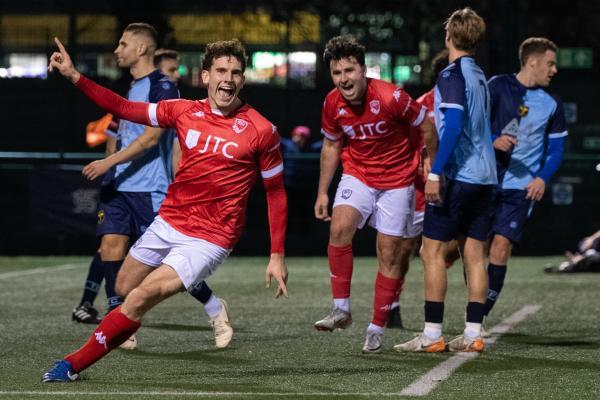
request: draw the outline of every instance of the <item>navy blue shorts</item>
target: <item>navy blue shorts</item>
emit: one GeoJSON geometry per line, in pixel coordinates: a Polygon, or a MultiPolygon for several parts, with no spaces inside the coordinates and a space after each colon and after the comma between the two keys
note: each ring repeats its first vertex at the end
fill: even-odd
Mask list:
{"type": "Polygon", "coordinates": [[[423,236],[435,240],[446,242],[457,238],[459,234],[482,241],[487,241],[491,230],[494,207],[493,198],[494,185],[488,185],[472,184],[454,180],[446,179],[442,194],[442,202],[441,206],[428,204],[425,211],[423,236]]]}
{"type": "Polygon", "coordinates": [[[495,212],[493,222],[492,233],[503,236],[510,240],[513,244],[517,244],[520,240],[522,236],[524,226],[533,206],[533,201],[526,198],[526,191],[514,189],[500,189],[496,191],[495,208],[495,212]]]}
{"type": "Polygon", "coordinates": [[[116,190],[111,186],[102,186],[100,193],[100,197],[98,207],[98,222],[96,232],[96,236],[100,237],[106,234],[118,234],[130,236],[132,238],[132,242],[142,235],[146,229],[152,222],[157,213],[154,209],[153,205],[151,192],[121,192],[116,190]]]}

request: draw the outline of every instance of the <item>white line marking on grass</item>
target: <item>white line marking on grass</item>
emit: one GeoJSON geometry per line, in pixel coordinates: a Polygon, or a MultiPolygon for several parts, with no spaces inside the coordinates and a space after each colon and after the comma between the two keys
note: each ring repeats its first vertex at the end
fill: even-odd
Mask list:
{"type": "MultiPolygon", "coordinates": [[[[482,353],[457,353],[448,359],[432,369],[410,385],[401,391],[400,395],[413,396],[424,396],[428,394],[438,386],[443,381],[450,377],[453,372],[468,361],[474,359],[482,353]]],[[[489,330],[493,337],[485,340],[487,346],[494,343],[504,334],[517,324],[529,316],[536,313],[541,309],[541,305],[527,305],[522,308],[489,330]]]]}
{"type": "Polygon", "coordinates": [[[100,392],[70,391],[0,391],[0,396],[5,395],[33,395],[56,396],[76,396],[80,397],[87,396],[113,396],[117,395],[144,396],[149,396],[196,397],[258,397],[262,398],[267,397],[301,397],[305,396],[314,397],[339,397],[343,396],[360,397],[384,397],[399,396],[399,393],[384,393],[370,392],[358,393],[304,392],[300,393],[296,392],[176,392],[158,391],[148,392],[140,391],[130,392],[126,391],[122,392],[114,392],[110,391],[100,392]]]}
{"type": "Polygon", "coordinates": [[[18,271],[13,271],[0,274],[0,280],[5,279],[30,275],[41,273],[61,271],[64,270],[68,270],[82,267],[82,263],[77,264],[66,264],[53,267],[43,267],[18,271]]]}

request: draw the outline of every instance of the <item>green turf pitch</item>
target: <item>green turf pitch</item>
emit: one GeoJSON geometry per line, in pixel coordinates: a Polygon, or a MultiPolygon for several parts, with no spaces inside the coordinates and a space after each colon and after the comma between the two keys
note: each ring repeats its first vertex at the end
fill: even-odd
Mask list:
{"type": "MultiPolygon", "coordinates": [[[[423,310],[422,267],[418,260],[414,261],[401,299],[404,324],[409,330],[387,330],[382,354],[361,355],[365,330],[370,318],[376,262],[371,258],[356,259],[352,291],[353,326],[347,330],[330,333],[316,332],[311,325],[327,313],[330,293],[326,258],[289,258],[289,299],[274,299],[274,288],[264,289],[265,258],[230,258],[209,281],[214,291],[229,301],[235,334],[229,349],[217,350],[213,347],[212,334],[199,304],[189,295],[177,295],[149,312],[139,332],[139,349],[129,352],[118,349],[84,372],[82,381],[68,384],[41,384],[40,378],[53,362],[81,345],[92,331],[92,327],[71,322],[71,309],[79,301],[89,259],[85,258],[0,258],[0,398],[55,399],[61,398],[154,399],[220,398],[259,399],[399,398],[401,391],[451,355],[403,354],[392,351],[392,345],[408,339],[422,327],[423,310]]],[[[558,258],[516,258],[511,263],[504,291],[488,322],[491,327],[528,304],[540,304],[542,309],[515,326],[480,356],[464,364],[425,398],[436,399],[600,399],[600,274],[548,275],[542,272],[543,265],[558,258]]],[[[465,295],[461,266],[451,268],[445,323],[445,336],[461,333],[463,323],[465,295]]],[[[102,293],[96,303],[104,309],[105,297],[102,293]]]]}

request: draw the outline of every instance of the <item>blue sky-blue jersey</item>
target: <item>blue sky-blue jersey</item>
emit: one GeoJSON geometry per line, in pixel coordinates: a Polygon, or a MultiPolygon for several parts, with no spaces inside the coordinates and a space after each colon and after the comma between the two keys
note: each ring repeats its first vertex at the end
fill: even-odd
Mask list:
{"type": "Polygon", "coordinates": [[[457,59],[453,62],[439,74],[434,91],[434,116],[441,144],[445,129],[444,111],[452,108],[462,110],[462,125],[460,135],[443,170],[444,174],[451,179],[474,184],[497,184],[496,163],[491,138],[491,132],[489,120],[489,95],[486,78],[482,70],[475,62],[472,57],[465,56],[457,59]]]}
{"type": "Polygon", "coordinates": [[[538,176],[547,182],[561,163],[564,143],[567,132],[562,102],[539,87],[525,87],[517,79],[515,74],[493,76],[488,83],[491,97],[491,117],[492,135],[494,139],[503,134],[511,135],[517,138],[517,143],[509,154],[497,151],[497,164],[499,181],[503,189],[516,189],[523,190],[530,181],[538,176]]]}
{"type": "MultiPolygon", "coordinates": [[[[116,166],[114,180],[117,191],[132,192],[153,192],[153,202],[161,202],[165,195],[172,176],[172,169],[171,165],[174,136],[174,132],[170,130],[162,135],[158,145],[150,149],[141,156],[131,161],[116,166]]],[[[161,100],[179,98],[179,92],[175,85],[164,75],[157,70],[148,75],[132,82],[127,98],[132,101],[139,101],[156,103],[161,100]]],[[[119,124],[117,150],[125,148],[144,132],[146,126],[121,119],[119,124]]]]}

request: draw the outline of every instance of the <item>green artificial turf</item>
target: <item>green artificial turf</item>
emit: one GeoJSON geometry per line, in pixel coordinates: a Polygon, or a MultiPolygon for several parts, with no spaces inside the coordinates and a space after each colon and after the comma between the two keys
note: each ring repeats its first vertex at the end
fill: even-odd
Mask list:
{"type": "MultiPolygon", "coordinates": [[[[391,350],[394,344],[409,339],[422,328],[423,314],[422,266],[419,260],[413,261],[401,300],[405,330],[387,330],[383,353],[363,355],[361,351],[366,327],[370,321],[376,261],[372,258],[356,258],[352,290],[353,326],[347,330],[330,333],[314,331],[312,324],[329,312],[330,295],[327,258],[288,258],[290,299],[274,299],[275,289],[264,289],[265,258],[230,258],[209,281],[216,294],[226,299],[230,307],[235,334],[229,349],[214,349],[212,333],[200,304],[188,294],[176,295],[148,313],[138,334],[139,348],[133,351],[116,350],[82,373],[82,381],[65,384],[41,384],[40,377],[53,363],[84,343],[95,327],[71,322],[71,310],[80,299],[89,258],[1,257],[0,262],[0,398],[44,399],[48,398],[135,399],[235,398],[250,399],[398,398],[401,391],[429,370],[449,358],[452,354],[400,354],[391,350]]],[[[600,399],[600,274],[547,275],[542,272],[544,264],[561,260],[557,258],[514,258],[510,264],[505,288],[486,325],[491,327],[528,304],[540,304],[542,309],[515,326],[480,356],[464,364],[424,399],[600,399]]],[[[455,265],[450,271],[444,330],[446,338],[462,332],[464,319],[465,293],[461,265],[455,265]]],[[[105,297],[102,293],[95,304],[105,310],[105,297]]]]}

